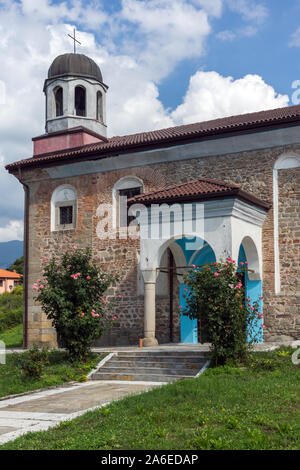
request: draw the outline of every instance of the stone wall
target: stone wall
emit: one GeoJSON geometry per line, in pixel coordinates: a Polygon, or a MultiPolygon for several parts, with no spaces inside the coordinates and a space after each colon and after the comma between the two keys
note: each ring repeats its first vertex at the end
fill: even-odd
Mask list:
{"type": "MultiPolygon", "coordinates": [[[[114,330],[101,340],[100,344],[137,344],[139,338],[143,337],[143,297],[137,289],[139,245],[138,240],[100,240],[95,233],[99,219],[96,214],[96,210],[100,203],[112,203],[112,188],[119,179],[129,175],[138,177],[143,180],[145,192],[199,177],[215,178],[240,185],[245,190],[264,200],[272,202],[272,171],[275,160],[285,151],[290,150],[300,153],[300,145],[288,147],[246,152],[173,162],[169,162],[101,173],[52,180],[45,169],[28,170],[23,172],[23,178],[30,184],[29,287],[29,345],[38,342],[53,346],[56,340],[53,330],[38,306],[34,302],[31,286],[41,275],[41,258],[46,258],[70,248],[75,244],[79,246],[91,246],[94,254],[108,271],[119,273],[121,281],[115,292],[124,296],[116,312],[118,320],[114,330]],[[50,205],[51,195],[55,188],[62,184],[70,184],[76,188],[78,195],[78,218],[76,230],[59,233],[50,232],[50,205]]],[[[263,228],[263,273],[265,316],[266,326],[265,339],[273,339],[283,334],[299,339],[300,278],[299,249],[299,196],[300,174],[299,170],[279,170],[279,184],[280,206],[279,210],[281,274],[282,278],[282,295],[274,295],[274,254],[273,231],[273,209],[270,210],[263,228]]],[[[169,316],[169,300],[167,291],[165,296],[157,297],[157,334],[160,342],[168,342],[169,316]]],[[[178,294],[174,306],[176,341],[179,337],[178,294]]]]}

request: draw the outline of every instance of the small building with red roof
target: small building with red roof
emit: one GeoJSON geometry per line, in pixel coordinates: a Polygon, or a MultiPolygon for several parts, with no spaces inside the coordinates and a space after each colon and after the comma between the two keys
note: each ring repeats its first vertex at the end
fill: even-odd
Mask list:
{"type": "Polygon", "coordinates": [[[22,275],[18,274],[19,273],[9,271],[2,269],[0,269],[0,294],[4,293],[5,292],[11,292],[13,289],[19,285],[21,281],[22,275]]]}

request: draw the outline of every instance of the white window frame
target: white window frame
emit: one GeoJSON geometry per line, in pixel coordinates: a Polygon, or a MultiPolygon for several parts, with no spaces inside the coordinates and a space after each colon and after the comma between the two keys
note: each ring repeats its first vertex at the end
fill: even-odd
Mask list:
{"type": "Polygon", "coordinates": [[[114,186],[112,191],[113,207],[113,216],[112,225],[114,230],[119,230],[120,224],[118,206],[119,208],[119,191],[125,189],[130,189],[138,187],[142,188],[141,189],[141,193],[145,192],[144,191],[144,185],[141,179],[137,177],[132,175],[128,175],[120,179],[114,186]]]}
{"type": "Polygon", "coordinates": [[[51,232],[64,231],[71,230],[75,230],[77,226],[77,191],[73,186],[66,184],[58,186],[53,192],[51,199],[51,232]],[[64,207],[67,206],[72,206],[73,208],[72,224],[66,224],[62,225],[58,222],[60,222],[60,207],[64,207]],[[59,201],[56,200],[57,194],[64,190],[71,190],[73,193],[75,198],[67,200],[63,200],[59,201]]]}

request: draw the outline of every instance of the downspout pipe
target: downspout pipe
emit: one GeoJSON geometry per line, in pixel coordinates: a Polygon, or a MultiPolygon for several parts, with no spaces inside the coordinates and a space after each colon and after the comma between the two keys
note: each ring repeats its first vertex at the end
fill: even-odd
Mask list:
{"type": "Polygon", "coordinates": [[[24,192],[24,247],[24,278],[23,286],[24,290],[23,295],[23,303],[24,307],[23,320],[23,345],[24,349],[28,349],[28,264],[29,242],[29,186],[23,181],[22,176],[21,169],[19,166],[18,171],[18,175],[16,175],[17,178],[23,186],[24,192]]]}

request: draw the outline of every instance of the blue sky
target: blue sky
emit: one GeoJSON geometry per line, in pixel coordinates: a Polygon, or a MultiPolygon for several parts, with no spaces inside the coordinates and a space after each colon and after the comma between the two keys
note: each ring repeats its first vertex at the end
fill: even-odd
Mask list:
{"type": "Polygon", "coordinates": [[[52,60],[59,54],[72,51],[72,42],[67,36],[76,26],[78,39],[83,43],[77,50],[92,57],[100,66],[105,82],[109,85],[107,108],[109,136],[119,135],[189,123],[242,113],[291,105],[292,82],[300,79],[300,0],[45,0],[0,0],[0,145],[0,241],[22,238],[23,192],[21,185],[3,169],[5,164],[32,155],[31,137],[44,133],[44,108],[43,83],[52,60]]]}

